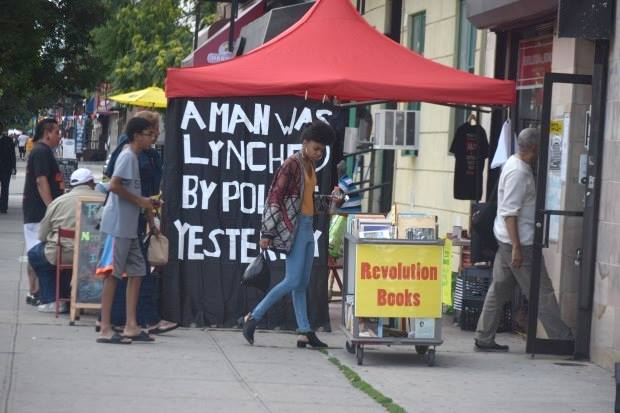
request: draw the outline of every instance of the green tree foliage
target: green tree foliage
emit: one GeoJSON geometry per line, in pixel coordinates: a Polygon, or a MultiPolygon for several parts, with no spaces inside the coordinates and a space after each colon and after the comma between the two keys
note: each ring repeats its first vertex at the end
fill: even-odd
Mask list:
{"type": "Polygon", "coordinates": [[[118,92],[125,92],[155,85],[163,86],[167,68],[180,65],[182,59],[191,51],[192,35],[189,27],[182,24],[183,12],[178,0],[143,0],[131,2],[108,1],[108,17],[105,24],[92,31],[95,41],[95,55],[103,61],[103,70],[107,75],[107,80],[112,83],[113,89],[118,92]]]}
{"type": "Polygon", "coordinates": [[[90,31],[102,22],[103,10],[100,0],[17,0],[0,2],[0,118],[14,123],[28,117],[40,109],[53,106],[61,97],[74,91],[95,86],[97,79],[98,63],[89,52],[91,42],[90,31]]]}

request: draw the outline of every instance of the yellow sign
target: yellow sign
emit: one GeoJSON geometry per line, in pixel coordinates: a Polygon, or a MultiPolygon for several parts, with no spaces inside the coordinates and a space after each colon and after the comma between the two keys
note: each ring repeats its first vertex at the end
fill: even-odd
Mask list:
{"type": "Polygon", "coordinates": [[[441,245],[402,245],[358,244],[356,252],[355,302],[355,317],[401,317],[410,318],[414,317],[435,318],[441,317],[441,303],[442,253],[443,249],[441,245]]]}
{"type": "Polygon", "coordinates": [[[443,258],[442,283],[442,289],[443,295],[442,302],[447,305],[452,305],[452,242],[450,238],[446,238],[444,244],[443,254],[443,258]]]}
{"type": "Polygon", "coordinates": [[[563,120],[551,120],[550,123],[550,134],[561,135],[562,135],[563,129],[563,120]]]}

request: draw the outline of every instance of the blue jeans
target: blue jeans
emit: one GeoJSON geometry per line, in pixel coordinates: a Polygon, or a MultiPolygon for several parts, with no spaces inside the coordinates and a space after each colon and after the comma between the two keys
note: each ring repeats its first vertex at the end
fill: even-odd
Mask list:
{"type": "Polygon", "coordinates": [[[268,293],[252,312],[252,316],[257,320],[261,320],[268,309],[285,295],[292,291],[292,299],[299,333],[304,333],[312,331],[308,319],[307,313],[306,292],[310,278],[314,255],[313,216],[300,215],[298,219],[298,225],[295,238],[293,245],[286,258],[286,264],[285,277],[281,282],[271,289],[268,293]]]}
{"type": "MultiPolygon", "coordinates": [[[[29,263],[34,270],[39,281],[39,285],[40,299],[42,304],[50,303],[55,301],[56,281],[56,266],[49,263],[44,253],[45,247],[45,243],[41,242],[30,249],[27,254],[29,263]]],[[[70,294],[70,271],[68,270],[61,273],[60,288],[60,297],[67,298],[70,294]]]]}

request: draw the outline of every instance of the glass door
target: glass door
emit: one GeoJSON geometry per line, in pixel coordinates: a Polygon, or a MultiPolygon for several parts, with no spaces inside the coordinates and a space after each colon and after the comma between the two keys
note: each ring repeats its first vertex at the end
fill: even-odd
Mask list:
{"type": "Polygon", "coordinates": [[[583,217],[585,198],[590,108],[592,98],[591,75],[547,73],[544,79],[541,131],[541,141],[538,158],[536,216],[535,233],[528,313],[527,353],[573,355],[574,344],[577,319],[579,278],[584,245],[582,241],[583,217]]]}

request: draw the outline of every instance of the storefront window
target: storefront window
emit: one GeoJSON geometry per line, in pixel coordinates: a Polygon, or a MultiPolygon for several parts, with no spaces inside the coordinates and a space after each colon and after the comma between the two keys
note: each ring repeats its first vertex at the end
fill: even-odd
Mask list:
{"type": "MultiPolygon", "coordinates": [[[[409,46],[412,51],[422,55],[424,54],[426,19],[426,12],[424,11],[411,15],[409,18],[409,46]]],[[[413,102],[408,105],[408,110],[420,110],[420,102],[413,102]]]]}
{"type": "Polygon", "coordinates": [[[519,43],[518,56],[518,66],[516,83],[516,88],[518,92],[518,109],[517,132],[525,128],[532,127],[536,128],[540,127],[542,115],[543,83],[545,73],[551,72],[552,57],[553,35],[550,34],[533,38],[522,39],[519,43]]]}
{"type": "MultiPolygon", "coordinates": [[[[477,36],[477,30],[468,19],[468,9],[466,0],[459,0],[459,15],[457,61],[457,65],[458,69],[472,73],[475,71],[475,55],[477,36]]],[[[468,111],[464,109],[455,109],[455,128],[466,122],[468,115],[468,111]]]]}

